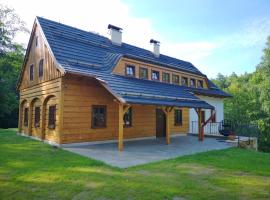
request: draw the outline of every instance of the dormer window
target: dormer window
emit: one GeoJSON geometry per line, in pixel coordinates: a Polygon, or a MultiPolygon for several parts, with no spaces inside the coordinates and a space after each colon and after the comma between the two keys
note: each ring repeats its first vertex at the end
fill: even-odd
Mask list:
{"type": "Polygon", "coordinates": [[[162,77],[162,81],[165,83],[170,83],[170,74],[169,73],[163,72],[162,77]]]}
{"type": "Polygon", "coordinates": [[[34,66],[33,63],[30,67],[29,74],[30,81],[33,81],[34,75],[34,66]]]}
{"type": "Polygon", "coordinates": [[[141,67],[139,71],[139,77],[142,79],[148,79],[148,69],[147,68],[143,68],[141,67]]]}
{"type": "Polygon", "coordinates": [[[190,79],[190,87],[196,87],[196,80],[194,79],[190,79]]]}
{"type": "Polygon", "coordinates": [[[181,84],[184,86],[188,86],[188,78],[186,77],[182,77],[181,80],[181,84]]]}
{"type": "Polygon", "coordinates": [[[157,71],[153,70],[152,73],[152,77],[151,75],[152,80],[157,81],[161,80],[160,79],[160,75],[159,71],[157,71]]]}
{"type": "Polygon", "coordinates": [[[38,40],[38,36],[36,36],[35,41],[36,48],[38,45],[39,41],[38,40]]]}
{"type": "Polygon", "coordinates": [[[175,84],[179,85],[179,76],[174,74],[173,73],[172,79],[172,83],[175,84]]]}
{"type": "Polygon", "coordinates": [[[197,84],[198,86],[198,88],[203,88],[203,80],[198,80],[197,84]]]}
{"type": "Polygon", "coordinates": [[[125,72],[127,77],[128,76],[135,77],[135,66],[131,65],[126,65],[125,72]]]}

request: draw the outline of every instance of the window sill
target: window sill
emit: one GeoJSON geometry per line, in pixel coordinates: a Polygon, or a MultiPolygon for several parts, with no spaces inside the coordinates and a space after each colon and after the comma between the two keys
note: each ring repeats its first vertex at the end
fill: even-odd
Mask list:
{"type": "Polygon", "coordinates": [[[53,130],[55,129],[55,126],[48,126],[48,129],[53,130]]]}
{"type": "Polygon", "coordinates": [[[135,78],[135,75],[130,75],[126,74],[127,77],[131,77],[135,78]]]}
{"type": "Polygon", "coordinates": [[[174,124],[174,126],[182,126],[182,124],[178,123],[180,124],[174,124]]]}
{"type": "Polygon", "coordinates": [[[91,129],[104,129],[108,127],[106,126],[100,126],[98,127],[92,126],[91,129]]]}
{"type": "Polygon", "coordinates": [[[130,125],[125,125],[122,127],[127,128],[132,128],[134,126],[130,125]]]}

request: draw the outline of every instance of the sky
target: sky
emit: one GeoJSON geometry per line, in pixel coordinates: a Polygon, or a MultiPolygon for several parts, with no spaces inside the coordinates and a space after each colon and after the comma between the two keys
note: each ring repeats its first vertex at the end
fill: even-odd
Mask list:
{"type": "MultiPolygon", "coordinates": [[[[27,28],[31,31],[35,16],[40,16],[85,30],[95,32],[108,37],[107,25],[112,24],[123,28],[123,42],[129,43],[152,51],[152,47],[149,42],[151,38],[155,39],[161,42],[160,51],[164,54],[191,62],[202,72],[211,78],[215,78],[218,73],[229,75],[234,72],[237,74],[241,74],[254,71],[260,60],[267,38],[270,34],[270,0],[218,0],[144,0],[78,0],[74,1],[50,0],[43,1],[37,0],[0,0],[0,4],[6,5],[15,9],[15,11],[26,24],[27,28]]],[[[16,37],[16,41],[26,46],[29,39],[29,34],[20,34],[16,37]]]]}

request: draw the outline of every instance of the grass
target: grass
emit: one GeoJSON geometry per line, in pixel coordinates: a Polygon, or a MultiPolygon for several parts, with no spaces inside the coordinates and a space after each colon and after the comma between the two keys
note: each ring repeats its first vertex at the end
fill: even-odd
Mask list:
{"type": "Polygon", "coordinates": [[[252,199],[270,199],[270,154],[234,148],[197,154],[196,155],[186,156],[175,159],[124,169],[114,168],[97,161],[82,157],[60,149],[56,149],[41,142],[31,140],[26,138],[15,135],[15,129],[0,129],[0,199],[20,199],[24,200],[39,199],[74,199],[72,200],[95,199],[103,200],[112,199],[175,199],[241,199],[245,200],[252,199]]]}

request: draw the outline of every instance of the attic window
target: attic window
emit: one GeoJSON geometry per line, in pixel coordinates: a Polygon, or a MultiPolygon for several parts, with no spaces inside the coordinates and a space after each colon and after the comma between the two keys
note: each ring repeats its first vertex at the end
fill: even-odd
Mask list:
{"type": "Polygon", "coordinates": [[[30,79],[30,81],[33,81],[34,75],[34,67],[33,63],[30,67],[29,75],[30,79]]]}
{"type": "Polygon", "coordinates": [[[188,84],[188,78],[186,77],[182,77],[181,79],[181,83],[183,86],[187,86],[188,84]]]}
{"type": "Polygon", "coordinates": [[[42,58],[39,63],[39,77],[40,79],[43,75],[43,65],[44,61],[42,58]]]}
{"type": "Polygon", "coordinates": [[[35,41],[36,48],[37,47],[39,43],[38,36],[36,36],[35,41]]]}
{"type": "Polygon", "coordinates": [[[194,79],[190,79],[190,87],[195,87],[196,85],[196,80],[194,79]]]}
{"type": "Polygon", "coordinates": [[[135,77],[135,66],[131,65],[126,65],[125,72],[127,76],[135,77]]]}
{"type": "Polygon", "coordinates": [[[152,73],[152,77],[151,75],[152,80],[157,81],[158,81],[160,80],[160,76],[159,71],[157,71],[153,70],[152,73]]]}
{"type": "Polygon", "coordinates": [[[162,77],[162,81],[166,83],[170,83],[170,74],[165,72],[163,72],[162,77]]]}
{"type": "Polygon", "coordinates": [[[173,74],[172,79],[173,84],[175,84],[179,85],[179,76],[175,74],[173,74]]]}
{"type": "Polygon", "coordinates": [[[203,81],[202,80],[198,80],[197,84],[198,86],[198,88],[203,88],[203,81]]]}
{"type": "Polygon", "coordinates": [[[140,77],[142,79],[148,79],[148,69],[146,68],[141,67],[140,70],[139,78],[140,77]]]}

